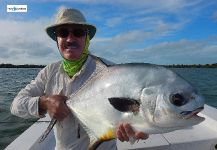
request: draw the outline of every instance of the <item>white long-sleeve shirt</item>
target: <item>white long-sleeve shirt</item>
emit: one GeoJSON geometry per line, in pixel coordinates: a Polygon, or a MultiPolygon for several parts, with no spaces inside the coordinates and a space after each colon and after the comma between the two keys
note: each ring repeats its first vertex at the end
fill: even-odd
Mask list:
{"type": "MultiPolygon", "coordinates": [[[[105,65],[99,61],[93,56],[89,55],[86,61],[81,70],[77,73],[71,78],[66,74],[62,67],[61,62],[54,63],[49,65],[42,69],[34,80],[18,93],[11,105],[11,113],[22,118],[43,117],[39,115],[38,103],[39,97],[45,94],[46,95],[62,94],[68,97],[72,94],[90,77],[92,73],[98,71],[101,67],[105,67],[105,65]]],[[[78,137],[78,129],[79,123],[77,119],[71,114],[62,121],[54,126],[54,132],[56,141],[56,145],[55,150],[67,150],[71,149],[82,150],[86,150],[89,143],[89,139],[88,136],[82,127],[80,127],[80,137],[78,137]]],[[[104,143],[100,145],[98,149],[109,150],[117,149],[116,146],[116,141],[112,140],[104,143]]]]}

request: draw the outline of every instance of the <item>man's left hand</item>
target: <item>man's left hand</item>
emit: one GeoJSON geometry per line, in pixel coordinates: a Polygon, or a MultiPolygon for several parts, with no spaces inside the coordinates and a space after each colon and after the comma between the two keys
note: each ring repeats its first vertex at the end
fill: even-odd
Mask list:
{"type": "Polygon", "coordinates": [[[118,139],[123,142],[125,141],[129,141],[129,138],[132,137],[138,140],[142,139],[143,140],[148,138],[149,136],[149,135],[142,132],[136,131],[134,131],[132,127],[127,123],[123,123],[121,124],[120,124],[117,130],[116,134],[118,139]]]}

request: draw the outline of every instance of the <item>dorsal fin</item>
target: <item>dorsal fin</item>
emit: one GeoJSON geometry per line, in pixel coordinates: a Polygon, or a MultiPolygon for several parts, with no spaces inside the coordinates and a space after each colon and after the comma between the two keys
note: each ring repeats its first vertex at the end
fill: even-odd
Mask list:
{"type": "Polygon", "coordinates": [[[100,57],[96,56],[92,54],[87,54],[91,56],[96,60],[100,62],[104,65],[108,67],[111,66],[115,65],[114,64],[114,63],[110,61],[100,57]]]}

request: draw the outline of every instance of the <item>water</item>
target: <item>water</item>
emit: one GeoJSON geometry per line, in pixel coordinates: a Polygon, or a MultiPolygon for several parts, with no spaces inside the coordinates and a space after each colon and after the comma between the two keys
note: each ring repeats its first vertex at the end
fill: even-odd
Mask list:
{"type": "Polygon", "coordinates": [[[196,87],[200,93],[204,96],[205,100],[205,103],[216,108],[217,108],[217,68],[175,68],[173,70],[182,76],[196,87]]]}
{"type": "MultiPolygon", "coordinates": [[[[21,88],[24,88],[31,80],[35,78],[40,69],[36,68],[32,69],[28,68],[17,68],[19,69],[13,68],[0,68],[0,149],[3,149],[31,125],[34,120],[30,119],[26,120],[17,117],[10,114],[10,106],[12,101],[21,88]],[[18,123],[6,123],[8,122],[20,122],[18,123]]],[[[192,83],[204,96],[207,104],[213,106],[217,108],[217,69],[199,68],[175,68],[174,71],[181,75],[186,79],[192,83]]]]}
{"type": "Polygon", "coordinates": [[[31,80],[35,78],[40,69],[36,68],[32,69],[20,68],[0,68],[0,145],[0,149],[3,149],[10,143],[19,135],[29,127],[32,123],[27,123],[33,120],[25,120],[21,118],[19,118],[10,114],[10,106],[12,101],[18,92],[28,84],[31,80]],[[1,123],[2,122],[25,122],[23,123],[1,123]]]}

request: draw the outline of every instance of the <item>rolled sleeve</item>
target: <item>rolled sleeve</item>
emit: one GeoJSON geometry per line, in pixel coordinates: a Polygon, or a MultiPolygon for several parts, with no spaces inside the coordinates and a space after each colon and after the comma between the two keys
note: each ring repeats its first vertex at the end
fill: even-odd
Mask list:
{"type": "Polygon", "coordinates": [[[32,80],[30,84],[28,84],[25,88],[20,91],[13,101],[11,105],[11,113],[19,117],[25,118],[38,117],[36,118],[42,117],[44,117],[39,115],[39,104],[38,106],[39,101],[39,97],[43,95],[44,93],[45,86],[46,82],[47,74],[46,75],[47,69],[45,68],[41,70],[35,79],[36,80],[32,80]]]}

